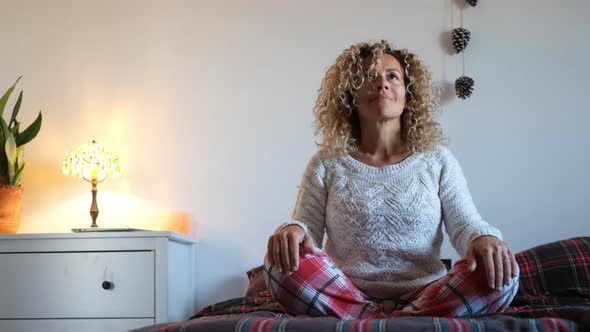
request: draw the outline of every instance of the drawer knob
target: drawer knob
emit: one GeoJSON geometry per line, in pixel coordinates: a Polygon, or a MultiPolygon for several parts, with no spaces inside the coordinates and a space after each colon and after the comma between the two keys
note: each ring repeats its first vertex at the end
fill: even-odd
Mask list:
{"type": "Polygon", "coordinates": [[[104,290],[108,290],[113,288],[113,283],[112,283],[108,281],[104,281],[102,284],[102,287],[104,290]]]}

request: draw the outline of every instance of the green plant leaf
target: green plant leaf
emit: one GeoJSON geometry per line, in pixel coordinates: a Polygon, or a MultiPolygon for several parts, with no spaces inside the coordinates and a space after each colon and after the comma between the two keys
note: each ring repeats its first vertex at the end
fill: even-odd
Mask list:
{"type": "Polygon", "coordinates": [[[11,185],[15,186],[19,185],[21,176],[22,174],[22,172],[17,172],[15,175],[15,176],[12,182],[11,181],[11,185]]]}
{"type": "Polygon", "coordinates": [[[15,125],[11,128],[10,129],[10,130],[15,137],[15,138],[18,137],[19,133],[20,123],[21,122],[15,121],[15,125]]]}
{"type": "MultiPolygon", "coordinates": [[[[8,168],[7,161],[5,153],[0,153],[0,178],[5,177],[7,178],[8,176],[8,168]]],[[[0,146],[4,146],[4,144],[0,145],[0,146]]]]}
{"type": "Polygon", "coordinates": [[[11,185],[17,185],[20,183],[20,179],[24,168],[25,163],[24,162],[24,146],[21,146],[17,148],[17,156],[15,164],[15,174],[13,179],[11,183],[11,185]]]}
{"type": "Polygon", "coordinates": [[[32,124],[16,137],[16,142],[17,146],[20,146],[25,144],[29,142],[33,139],[35,138],[39,131],[42,123],[42,116],[41,111],[40,111],[38,116],[34,122],[32,124]]]}
{"type": "Polygon", "coordinates": [[[4,152],[4,150],[6,139],[5,133],[9,133],[9,130],[4,119],[0,117],[0,178],[4,177],[5,178],[9,177],[8,176],[8,167],[6,155],[4,152]]]}
{"type": "Polygon", "coordinates": [[[10,184],[15,186],[19,184],[23,169],[24,169],[24,162],[22,166],[22,167],[16,171],[14,178],[11,182],[12,183],[10,184]]]}
{"type": "Polygon", "coordinates": [[[21,104],[22,101],[23,91],[21,91],[18,98],[13,110],[10,120],[8,123],[8,127],[11,128],[11,127],[16,121],[16,117],[19,111],[21,104]]]}
{"type": "Polygon", "coordinates": [[[16,81],[5,93],[0,100],[0,119],[3,115],[4,109],[8,100],[16,85],[22,77],[21,75],[16,81]]]}
{"type": "Polygon", "coordinates": [[[14,179],[16,171],[16,167],[17,149],[16,143],[14,137],[11,132],[9,132],[5,144],[5,148],[7,160],[8,168],[8,178],[10,183],[14,182],[14,179]]]}
{"type": "Polygon", "coordinates": [[[1,116],[0,118],[0,146],[4,146],[4,142],[6,141],[7,133],[10,132],[7,125],[5,121],[1,116]]]}
{"type": "Polygon", "coordinates": [[[16,154],[17,152],[17,156],[15,164],[18,171],[21,171],[24,166],[24,145],[20,145],[22,146],[17,147],[16,154]]]}

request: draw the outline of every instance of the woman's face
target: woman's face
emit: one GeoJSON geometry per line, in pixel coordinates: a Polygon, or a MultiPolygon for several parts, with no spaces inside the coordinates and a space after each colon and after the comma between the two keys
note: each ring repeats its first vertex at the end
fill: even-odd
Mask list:
{"type": "Polygon", "coordinates": [[[380,63],[370,70],[369,69],[373,61],[373,56],[369,56],[362,62],[367,71],[367,75],[363,84],[357,91],[357,100],[358,110],[360,118],[377,121],[398,118],[400,117],[404,109],[406,100],[405,96],[406,92],[404,81],[402,66],[396,58],[389,54],[383,54],[382,58],[380,63]]]}

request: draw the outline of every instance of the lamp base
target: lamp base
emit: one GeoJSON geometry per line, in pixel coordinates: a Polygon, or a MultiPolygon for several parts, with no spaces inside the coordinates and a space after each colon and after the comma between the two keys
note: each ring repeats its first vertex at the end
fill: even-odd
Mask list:
{"type": "Polygon", "coordinates": [[[98,211],[90,211],[90,214],[92,219],[92,223],[90,227],[97,228],[98,226],[96,222],[97,217],[98,215],[98,211]]]}
{"type": "Polygon", "coordinates": [[[92,219],[92,223],[91,227],[98,227],[96,220],[98,216],[99,212],[96,198],[97,194],[97,185],[98,181],[94,178],[93,177],[92,184],[92,202],[91,206],[90,213],[92,219]]]}

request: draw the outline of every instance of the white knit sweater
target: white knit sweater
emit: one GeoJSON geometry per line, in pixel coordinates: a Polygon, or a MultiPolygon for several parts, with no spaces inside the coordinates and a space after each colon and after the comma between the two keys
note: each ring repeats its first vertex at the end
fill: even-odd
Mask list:
{"type": "Polygon", "coordinates": [[[349,155],[337,156],[330,155],[324,150],[319,150],[310,160],[301,182],[293,219],[304,224],[318,247],[322,246],[325,233],[327,237],[325,250],[335,263],[359,289],[373,299],[390,299],[398,297],[444,275],[446,271],[440,260],[440,249],[443,238],[442,230],[444,226],[455,249],[464,258],[469,244],[474,238],[484,235],[491,235],[501,238],[501,232],[483,221],[474,204],[461,168],[448,148],[440,146],[429,152],[415,152],[400,163],[381,167],[373,167],[356,160],[349,155]]]}

